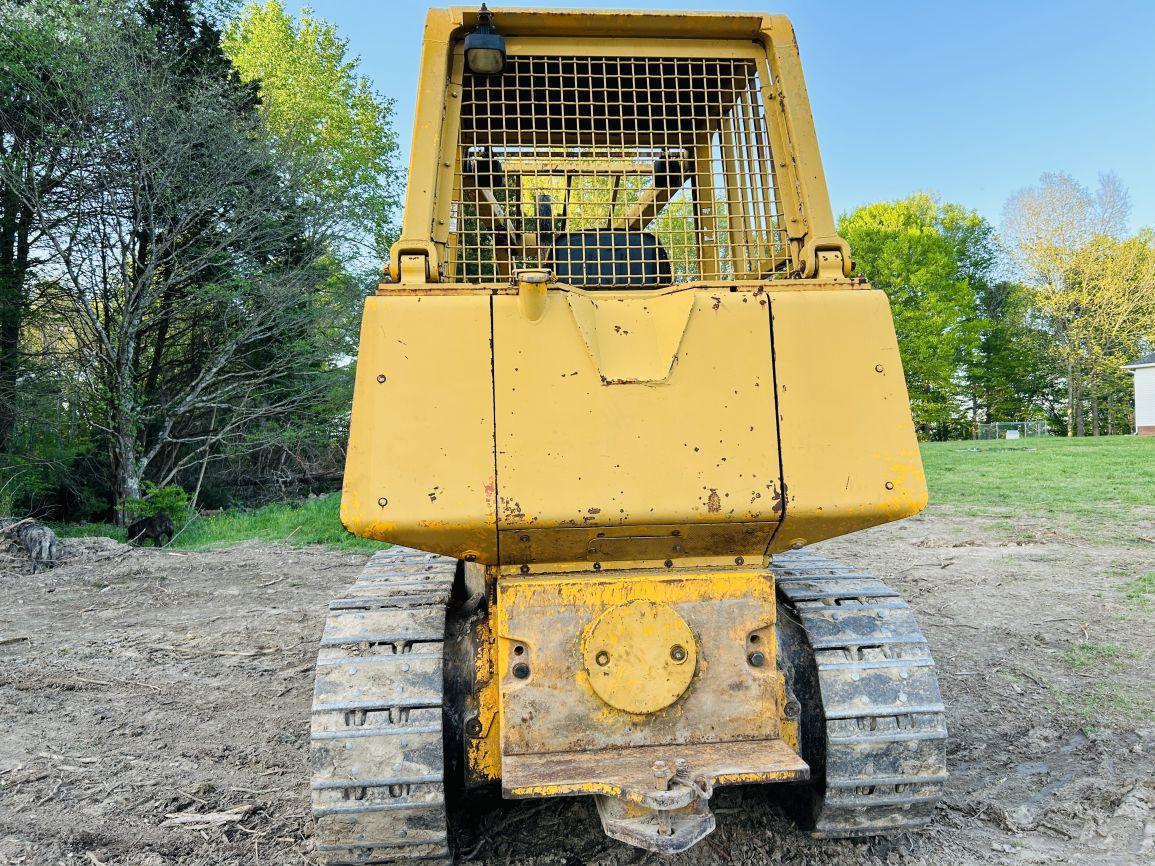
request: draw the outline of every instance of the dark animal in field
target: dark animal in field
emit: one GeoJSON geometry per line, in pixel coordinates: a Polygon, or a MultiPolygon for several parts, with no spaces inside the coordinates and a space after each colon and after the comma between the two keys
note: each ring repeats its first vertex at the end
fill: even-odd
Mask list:
{"type": "Polygon", "coordinates": [[[6,520],[0,529],[7,531],[28,556],[32,566],[32,574],[38,574],[42,567],[48,569],[54,568],[59,562],[58,542],[54,530],[33,520],[29,519],[21,521],[6,520]]]}
{"type": "Polygon", "coordinates": [[[144,540],[151,540],[157,548],[171,542],[175,532],[173,522],[168,515],[164,513],[144,518],[131,524],[127,534],[128,540],[131,544],[142,545],[144,540]]]}

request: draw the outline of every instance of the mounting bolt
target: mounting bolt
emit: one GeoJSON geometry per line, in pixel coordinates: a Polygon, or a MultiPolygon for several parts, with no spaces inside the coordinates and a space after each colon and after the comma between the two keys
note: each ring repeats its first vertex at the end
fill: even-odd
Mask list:
{"type": "Polygon", "coordinates": [[[483,732],[483,726],[481,722],[476,716],[467,721],[465,728],[467,734],[471,737],[479,737],[483,732]]]}
{"type": "Polygon", "coordinates": [[[388,499],[384,497],[380,497],[378,501],[379,506],[383,508],[388,505],[388,499]]]}
{"type": "Polygon", "coordinates": [[[383,374],[378,374],[376,378],[377,382],[379,383],[383,383],[385,382],[387,377],[383,374]]]}
{"type": "Polygon", "coordinates": [[[530,669],[529,665],[523,662],[518,662],[512,668],[512,673],[514,677],[523,680],[529,677],[530,673],[530,669]]]}
{"type": "Polygon", "coordinates": [[[885,489],[890,490],[894,490],[894,483],[889,481],[885,483],[885,489]]]}
{"type": "Polygon", "coordinates": [[[594,562],[593,565],[593,570],[598,571],[600,571],[602,567],[600,562],[594,562]]]}
{"type": "Polygon", "coordinates": [[[603,650],[597,653],[595,660],[598,665],[603,667],[609,664],[610,658],[608,652],[603,650]]]}
{"type": "Polygon", "coordinates": [[[519,540],[524,543],[530,542],[530,536],[527,534],[523,534],[519,536],[519,540]]]}
{"type": "Polygon", "coordinates": [[[530,570],[530,566],[527,564],[523,564],[520,568],[520,572],[524,575],[529,574],[530,570]]]}
{"type": "Polygon", "coordinates": [[[876,372],[880,373],[884,372],[884,368],[883,365],[879,364],[874,367],[876,372]]]}
{"type": "Polygon", "coordinates": [[[747,657],[748,662],[751,666],[758,667],[762,667],[765,663],[765,655],[760,651],[755,650],[749,653],[747,657]]]}
{"type": "Polygon", "coordinates": [[[744,557],[740,556],[736,556],[738,557],[735,557],[735,563],[738,565],[743,565],[744,563],[744,557]]]}
{"type": "Polygon", "coordinates": [[[664,566],[667,568],[672,568],[673,564],[673,560],[668,559],[664,561],[664,566]]]}
{"type": "Polygon", "coordinates": [[[795,700],[788,700],[784,707],[784,716],[789,720],[796,720],[800,717],[801,711],[800,703],[795,700]]]}
{"type": "Polygon", "coordinates": [[[684,647],[680,645],[674,645],[671,649],[671,656],[672,660],[678,663],[681,663],[685,661],[687,657],[687,653],[684,647]]]}

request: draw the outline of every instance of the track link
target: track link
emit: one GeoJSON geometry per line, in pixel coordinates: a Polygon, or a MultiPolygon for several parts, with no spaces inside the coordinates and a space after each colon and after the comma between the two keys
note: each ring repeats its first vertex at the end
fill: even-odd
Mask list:
{"type": "Polygon", "coordinates": [[[946,781],[945,714],[932,656],[910,608],[897,592],[877,578],[812,554],[775,555],[772,568],[781,599],[797,620],[813,652],[822,716],[816,752],[804,758],[823,767],[814,789],[813,834],[824,838],[900,833],[929,823],[946,781]]]}
{"type": "Polygon", "coordinates": [[[329,866],[362,866],[370,864],[451,864],[445,805],[442,722],[443,692],[443,651],[446,611],[458,561],[398,546],[375,554],[345,596],[331,602],[318,655],[311,720],[312,798],[318,858],[329,866]]]}

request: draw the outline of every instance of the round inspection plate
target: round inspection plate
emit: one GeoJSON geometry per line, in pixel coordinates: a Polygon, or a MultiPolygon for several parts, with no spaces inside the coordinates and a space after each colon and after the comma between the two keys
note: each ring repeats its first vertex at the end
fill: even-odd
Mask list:
{"type": "Polygon", "coordinates": [[[648,601],[634,601],[605,609],[586,627],[581,646],[584,665],[594,692],[610,706],[634,714],[654,713],[671,705],[685,692],[694,677],[697,661],[697,645],[690,627],[678,613],[667,605],[648,601]]]}

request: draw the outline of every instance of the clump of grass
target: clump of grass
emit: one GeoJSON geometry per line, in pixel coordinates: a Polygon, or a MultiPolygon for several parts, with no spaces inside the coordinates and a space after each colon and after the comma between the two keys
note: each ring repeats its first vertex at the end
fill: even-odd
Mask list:
{"type": "Polygon", "coordinates": [[[382,543],[359,538],[346,531],[340,520],[340,494],[331,494],[307,500],[274,503],[251,510],[230,510],[221,514],[195,519],[174,542],[175,547],[199,548],[230,545],[249,540],[298,544],[321,544],[349,549],[370,551],[382,549],[382,543]]]}
{"type": "Polygon", "coordinates": [[[1084,670],[1091,667],[1107,664],[1115,666],[1120,653],[1120,647],[1113,643],[1098,643],[1084,642],[1075,645],[1064,653],[1064,661],[1074,670],[1084,670]]]}
{"type": "Polygon", "coordinates": [[[1127,603],[1143,611],[1150,611],[1155,604],[1155,572],[1150,572],[1134,579],[1123,586],[1122,590],[1127,603]]]}
{"type": "MultiPolygon", "coordinates": [[[[176,521],[178,533],[171,546],[175,548],[194,549],[232,545],[246,541],[283,542],[296,545],[319,544],[350,550],[371,552],[386,547],[382,543],[356,537],[345,530],[339,518],[340,495],[336,493],[307,500],[274,503],[253,509],[233,509],[218,515],[198,516],[182,529],[182,521],[176,521]]],[[[74,524],[57,527],[58,534],[64,537],[104,535],[122,541],[126,540],[124,528],[103,524],[74,524]]]]}
{"type": "Polygon", "coordinates": [[[1135,720],[1150,720],[1155,718],[1155,706],[1150,699],[1136,696],[1134,692],[1114,682],[1106,682],[1076,691],[1061,691],[1056,693],[1057,702],[1061,708],[1072,711],[1089,720],[1099,721],[1116,715],[1135,720]]]}

